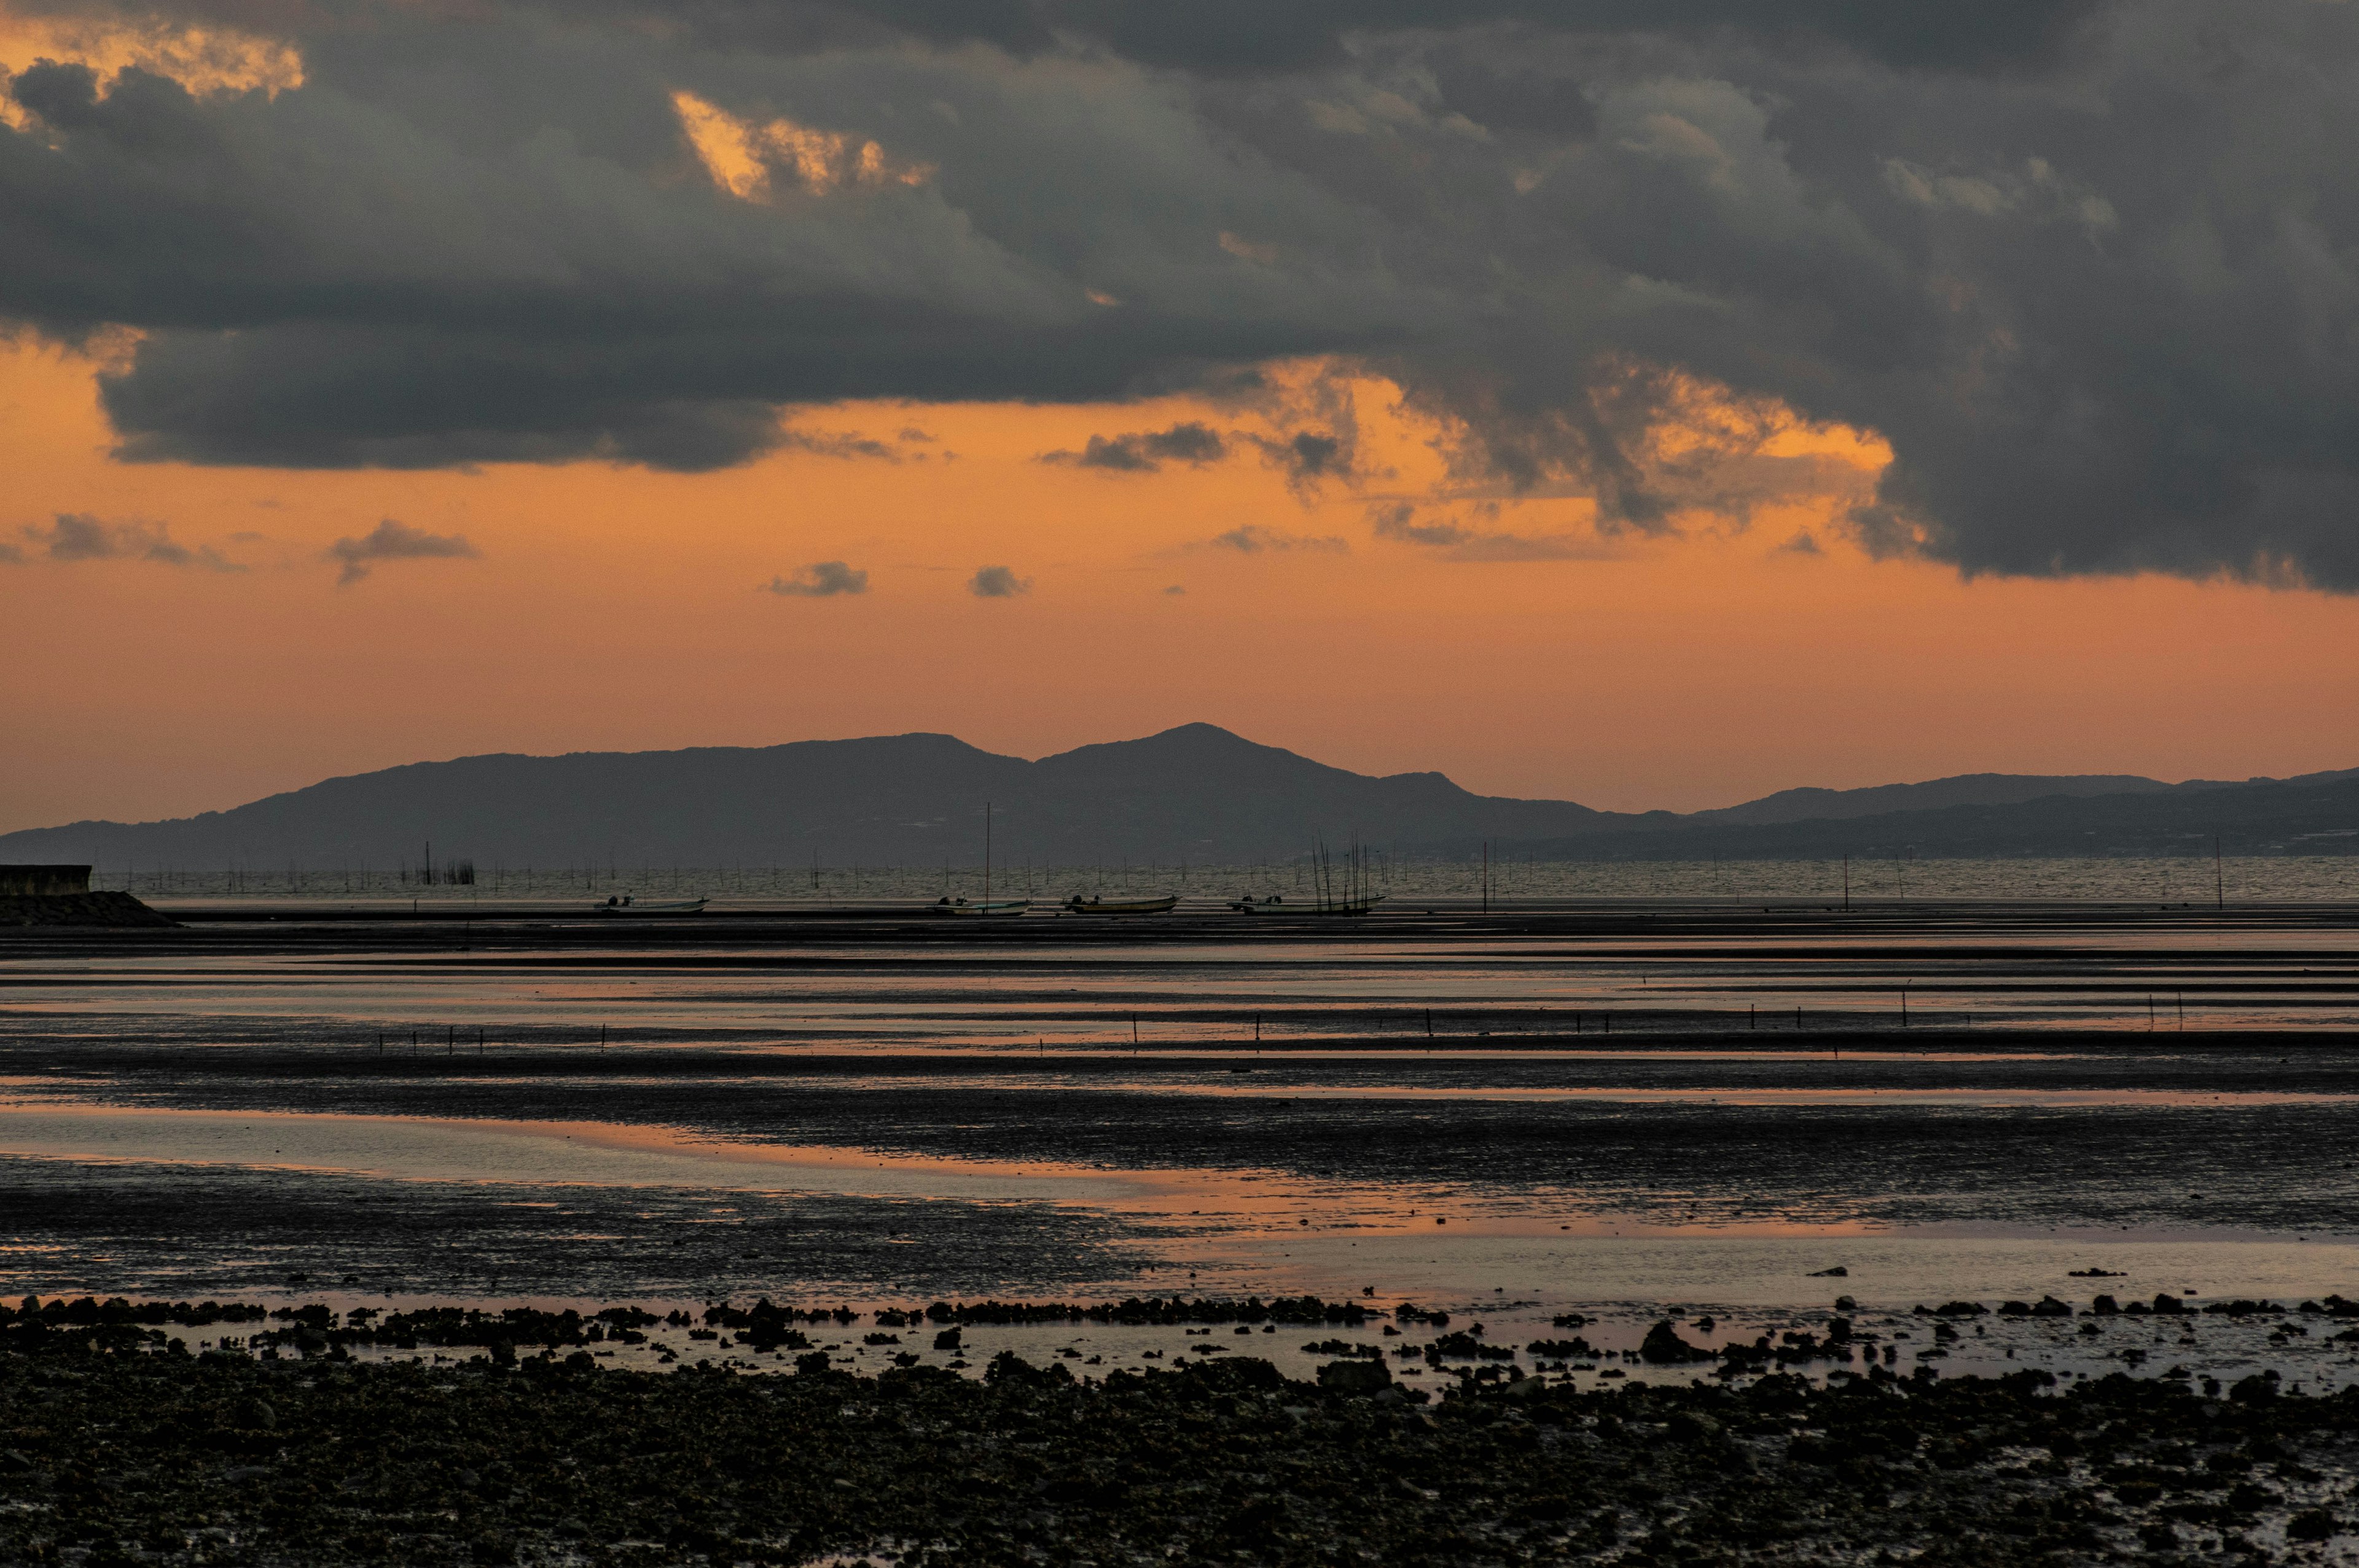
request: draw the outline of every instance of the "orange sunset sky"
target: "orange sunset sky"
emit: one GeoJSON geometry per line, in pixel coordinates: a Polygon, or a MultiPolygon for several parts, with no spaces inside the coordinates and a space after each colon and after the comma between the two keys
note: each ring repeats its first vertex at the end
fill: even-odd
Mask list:
{"type": "MultiPolygon", "coordinates": [[[[1677,535],[1598,537],[1579,497],[1507,504],[1488,527],[1526,539],[1558,538],[1570,559],[1468,560],[1372,535],[1372,502],[1447,487],[1431,449],[1377,384],[1354,386],[1367,458],[1388,474],[1306,497],[1250,460],[1138,476],[1039,462],[1040,454],[1182,419],[1252,425],[1186,401],[1113,407],[848,406],[808,412],[798,423],[817,432],[933,436],[899,462],[790,450],[730,471],[680,476],[589,463],[460,472],[269,471],[114,462],[84,359],[27,341],[0,354],[0,438],[8,533],[65,513],[151,522],[235,569],[113,558],[0,567],[10,747],[0,827],[188,815],[341,773],[461,753],[742,745],[929,729],[1025,756],[1202,719],[1356,771],[1441,770],[1470,788],[1624,809],[1722,806],[1791,784],[1860,785],[1978,771],[2245,777],[2357,764],[2345,719],[2359,707],[2359,605],[2345,596],[2164,579],[1963,581],[1948,567],[1865,557],[1829,520],[1851,497],[1801,494],[1749,518],[1683,517],[1677,535]],[[471,543],[476,558],[387,560],[348,585],[325,552],[387,519],[471,543]],[[796,599],[758,590],[777,576],[825,558],[870,572],[865,594],[796,599]],[[1018,597],[978,599],[964,585],[983,565],[1006,565],[1032,586],[1018,597]],[[1212,542],[1245,527],[1274,542],[1251,551],[1212,542]]],[[[1825,449],[1863,480],[1879,460],[1874,441],[1834,433],[1787,437],[1788,448],[1825,449]]]]}
{"type": "MultiPolygon", "coordinates": [[[[25,326],[0,346],[0,703],[12,765],[0,774],[0,828],[190,815],[343,773],[473,753],[745,745],[929,730],[1027,757],[1202,719],[1364,773],[1440,770],[1471,789],[1626,809],[1721,806],[1791,785],[1858,786],[1979,771],[2238,777],[2359,766],[2359,602],[2345,594],[2190,576],[1972,577],[1930,557],[1869,555],[1849,524],[1891,456],[1875,428],[1806,425],[1766,393],[1739,405],[1700,376],[1645,455],[1664,474],[1701,452],[1748,477],[1734,490],[1699,481],[1660,528],[1604,524],[1577,483],[1513,492],[1452,469],[1453,434],[1392,384],[1338,358],[1262,363],[1279,397],[1183,396],[1114,404],[853,402],[783,409],[796,439],[743,465],[689,474],[590,460],[400,470],[125,461],[96,388],[140,339],[135,323],[64,343],[25,326]],[[1091,441],[1194,424],[1220,438],[1223,460],[1125,472],[1071,461],[1091,441]],[[1273,460],[1310,408],[1357,435],[1350,472],[1305,481],[1273,460]],[[336,548],[388,525],[444,541],[446,552],[344,567],[336,548]],[[812,596],[766,590],[830,562],[866,575],[864,591],[812,596]],[[983,598],[969,586],[981,568],[1004,568],[1023,591],[983,598]],[[105,547],[60,548],[75,527],[105,547]]],[[[1632,115],[1621,141],[1574,126],[1556,149],[1519,144],[1508,112],[1415,100],[1465,78],[1413,60],[1387,78],[1364,49],[1343,77],[1304,87],[1303,165],[1389,136],[1516,157],[1512,201],[1582,157],[1719,158],[1698,179],[1795,185],[1774,161],[1811,152],[1728,86],[1583,80],[1587,115],[1632,115]]],[[[766,200],[804,159],[817,190],[864,182],[910,204],[948,200],[953,167],[858,141],[730,114],[685,92],[673,98],[718,207],[766,200]]],[[[1928,212],[2029,213],[2054,190],[2076,230],[2055,242],[2069,263],[2136,216],[2123,172],[2110,199],[2038,159],[1963,181],[1897,159],[1848,201],[1894,225],[1928,212]]],[[[203,90],[297,92],[307,65],[285,46],[215,35],[212,54],[22,18],[0,5],[0,68],[17,72],[70,46],[106,69],[137,59],[203,90]]],[[[921,55],[911,45],[890,62],[1039,89],[1165,93],[1142,71],[1094,56],[1050,68],[977,49],[921,55]]],[[[1221,230],[1202,265],[1265,278],[1298,254],[1221,230]]],[[[0,121],[34,135],[33,112],[10,103],[0,121]]],[[[1937,276],[1927,296],[1955,304],[1965,286],[1937,276]]]]}

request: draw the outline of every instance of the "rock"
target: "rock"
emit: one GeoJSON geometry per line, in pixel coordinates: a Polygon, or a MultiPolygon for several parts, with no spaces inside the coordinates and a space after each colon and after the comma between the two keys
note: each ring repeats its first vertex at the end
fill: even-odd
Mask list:
{"type": "Polygon", "coordinates": [[[2116,1298],[2110,1294],[2099,1294],[2093,1298],[2091,1309],[2092,1315],[2104,1316],[2119,1315],[2122,1310],[2116,1298]]]}
{"type": "Polygon", "coordinates": [[[2045,1295],[2030,1308],[2030,1315],[2037,1317],[2069,1317],[2072,1315],[2072,1310],[2068,1303],[2051,1295],[2045,1295]]]}
{"type": "Polygon", "coordinates": [[[1685,1364],[1719,1359],[1716,1354],[1681,1339],[1669,1320],[1659,1320],[1649,1329],[1641,1345],[1639,1353],[1642,1360],[1653,1364],[1685,1364]]]}
{"type": "Polygon", "coordinates": [[[1681,1411],[1673,1412],[1667,1424],[1667,1431],[1673,1439],[1686,1443],[1695,1443],[1720,1437],[1723,1430],[1721,1423],[1711,1416],[1694,1411],[1681,1411]]]}
{"type": "Polygon", "coordinates": [[[1847,1294],[1837,1296],[1834,1304],[1834,1310],[1843,1313],[1852,1313],[1857,1310],[1856,1299],[1847,1294]]]}
{"type": "Polygon", "coordinates": [[[1328,1362],[1318,1368],[1317,1380],[1320,1387],[1332,1392],[1353,1395],[1374,1394],[1390,1387],[1392,1380],[1389,1369],[1382,1361],[1353,1359],[1328,1362]]]}
{"type": "Polygon", "coordinates": [[[2344,1530],[2343,1524],[2322,1508],[2313,1508],[2294,1514],[2287,1522],[2285,1531],[2288,1541],[2308,1542],[2326,1541],[2344,1530]]]}
{"type": "Polygon", "coordinates": [[[932,1346],[937,1351],[957,1351],[962,1347],[962,1331],[961,1327],[954,1326],[938,1333],[933,1338],[932,1346]]]}

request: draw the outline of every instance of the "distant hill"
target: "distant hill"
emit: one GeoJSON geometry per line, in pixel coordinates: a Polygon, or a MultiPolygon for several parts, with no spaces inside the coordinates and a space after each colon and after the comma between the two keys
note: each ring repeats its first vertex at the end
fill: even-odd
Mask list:
{"type": "Polygon", "coordinates": [[[1477,796],[1432,772],[1371,778],[1196,723],[1140,740],[1084,747],[1034,762],[986,752],[947,735],[919,734],[753,748],[531,757],[499,753],[333,779],[227,811],[140,826],[91,822],[0,836],[0,860],[83,861],[111,866],[384,868],[424,855],[514,866],[666,865],[921,865],[981,861],[986,802],[992,806],[995,859],[1006,863],[1283,860],[1303,852],[1322,833],[1330,843],[1549,838],[1586,831],[1606,816],[1574,804],[1477,796]]]}
{"type": "Polygon", "coordinates": [[[1835,859],[1840,856],[1955,858],[2212,855],[2215,847],[2228,854],[2359,854],[2359,775],[2336,773],[2321,783],[2263,780],[2235,785],[2202,781],[2130,793],[2087,796],[2060,794],[2006,804],[1971,804],[1852,817],[1754,824],[1683,820],[1674,826],[1642,834],[1608,830],[1503,847],[1503,853],[1543,859],[1609,860],[1835,859]]]}
{"type": "Polygon", "coordinates": [[[509,867],[976,864],[990,803],[995,860],[1006,864],[1286,860],[1323,838],[1337,849],[1353,839],[1399,853],[1476,854],[1487,839],[1503,853],[1586,860],[1812,857],[1913,850],[1919,856],[2207,852],[2216,833],[2233,851],[2359,851],[2359,769],[2284,781],[2161,783],[2146,777],[1982,774],[1856,790],[1792,789],[1730,808],[1690,814],[1601,812],[1570,802],[1478,796],[1435,772],[1363,776],[1200,723],[1137,740],[1090,746],[1034,761],[992,753],[940,733],[668,752],[476,756],[334,779],[222,812],[150,824],[89,822],[0,835],[0,862],[89,862],[103,868],[386,869],[424,856],[509,867]]]}
{"type": "Polygon", "coordinates": [[[2094,796],[2159,792],[2173,787],[2158,781],[2134,775],[2082,775],[2054,776],[1978,773],[1926,782],[1843,790],[1806,787],[1790,789],[1732,807],[1692,813],[1681,819],[1685,824],[1747,826],[1810,820],[1844,819],[1962,806],[2012,805],[2051,796],[2094,796]]]}

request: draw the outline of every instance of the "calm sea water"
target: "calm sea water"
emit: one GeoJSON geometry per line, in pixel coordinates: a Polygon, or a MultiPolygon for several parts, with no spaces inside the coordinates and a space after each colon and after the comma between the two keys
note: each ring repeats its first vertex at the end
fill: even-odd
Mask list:
{"type": "MultiPolygon", "coordinates": [[[[2283,856],[2212,859],[2202,857],[1962,860],[1707,860],[1642,862],[1494,860],[1488,869],[1492,902],[1629,900],[1841,900],[1848,884],[1853,900],[2075,900],[2158,903],[2359,901],[2359,856],[2283,856]]],[[[821,904],[982,896],[986,883],[983,867],[513,867],[477,862],[473,884],[421,883],[414,868],[247,866],[228,871],[99,867],[92,885],[160,898],[571,900],[583,896],[710,897],[725,905],[821,904]]],[[[991,895],[1060,900],[1075,892],[1215,901],[1245,896],[1312,897],[1317,875],[1306,860],[1259,865],[997,865],[990,872],[991,895]]],[[[1375,858],[1368,885],[1392,901],[1482,899],[1485,871],[1480,861],[1375,858]]]]}

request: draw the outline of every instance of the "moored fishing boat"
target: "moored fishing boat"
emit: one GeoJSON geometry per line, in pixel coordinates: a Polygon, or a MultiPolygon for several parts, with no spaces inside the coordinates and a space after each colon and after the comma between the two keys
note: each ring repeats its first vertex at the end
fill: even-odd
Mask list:
{"type": "Polygon", "coordinates": [[[1375,904],[1384,900],[1387,895],[1381,893],[1354,893],[1320,901],[1310,912],[1320,914],[1364,915],[1371,913],[1375,904]]]}
{"type": "Polygon", "coordinates": [[[703,910],[708,901],[703,898],[681,901],[654,902],[636,901],[630,895],[611,896],[604,903],[593,906],[592,913],[602,914],[670,914],[700,913],[703,910]]]}
{"type": "Polygon", "coordinates": [[[1146,914],[1168,913],[1174,909],[1178,902],[1176,894],[1156,898],[1125,900],[1084,899],[1077,892],[1062,906],[1067,912],[1090,914],[1146,914]]]}
{"type": "Polygon", "coordinates": [[[927,913],[946,915],[1002,916],[1021,914],[1030,907],[1030,900],[970,901],[962,897],[954,900],[946,897],[927,907],[927,913]]]}

